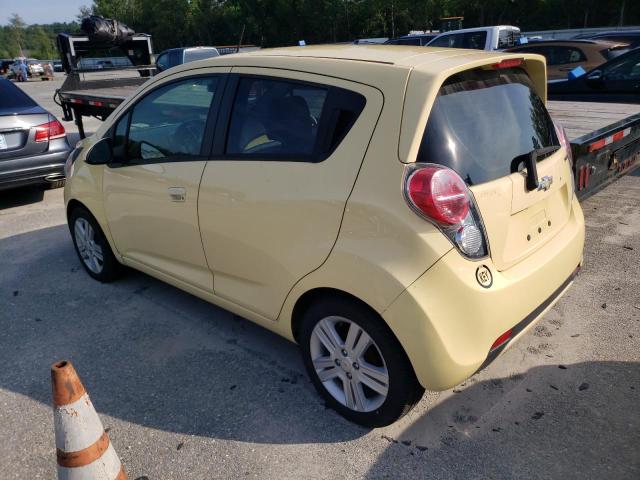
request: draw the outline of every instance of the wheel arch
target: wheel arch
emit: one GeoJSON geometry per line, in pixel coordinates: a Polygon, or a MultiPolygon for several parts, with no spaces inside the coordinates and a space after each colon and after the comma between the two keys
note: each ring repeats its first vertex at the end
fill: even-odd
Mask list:
{"type": "Polygon", "coordinates": [[[76,209],[77,208],[82,208],[86,209],[95,219],[95,216],[85,204],[74,198],[69,200],[66,207],[66,217],[68,221],[69,219],[72,211],[76,209]]]}
{"type": "Polygon", "coordinates": [[[291,321],[291,330],[294,340],[299,344],[299,335],[302,322],[305,312],[309,309],[311,305],[324,299],[333,298],[341,298],[352,302],[369,311],[372,315],[376,316],[400,345],[402,345],[397,337],[385,320],[372,306],[356,296],[346,291],[329,287],[316,287],[305,292],[297,299],[292,310],[291,321]]]}
{"type": "Polygon", "coordinates": [[[68,200],[66,208],[66,215],[68,225],[72,211],[78,208],[84,208],[93,218],[100,227],[115,257],[120,261],[122,261],[121,256],[118,251],[111,236],[111,233],[106,222],[101,220],[100,216],[96,215],[88,205],[75,198],[72,198],[68,200]]]}

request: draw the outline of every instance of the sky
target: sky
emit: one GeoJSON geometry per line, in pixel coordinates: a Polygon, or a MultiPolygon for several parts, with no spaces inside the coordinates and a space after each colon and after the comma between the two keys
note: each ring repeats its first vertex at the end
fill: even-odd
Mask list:
{"type": "Polygon", "coordinates": [[[80,6],[93,4],[92,0],[0,0],[0,24],[7,25],[9,18],[13,13],[17,13],[22,17],[26,24],[44,24],[56,22],[66,22],[75,20],[79,10],[80,6]]]}

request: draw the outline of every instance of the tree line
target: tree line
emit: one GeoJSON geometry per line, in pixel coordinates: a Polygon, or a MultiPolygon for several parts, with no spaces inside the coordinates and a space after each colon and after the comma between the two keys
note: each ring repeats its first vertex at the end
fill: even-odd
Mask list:
{"type": "MultiPolygon", "coordinates": [[[[236,44],[240,41],[265,47],[294,45],[304,39],[307,44],[350,41],[357,38],[392,37],[405,34],[412,30],[438,30],[441,18],[448,16],[464,16],[464,27],[503,24],[517,25],[523,30],[575,28],[640,24],[640,2],[628,0],[94,0],[90,6],[81,8],[78,18],[93,13],[120,20],[139,32],[152,33],[156,52],[171,47],[194,45],[223,45],[236,44]]],[[[79,23],[26,26],[19,17],[13,16],[10,25],[0,28],[0,55],[7,57],[15,56],[18,43],[40,58],[50,58],[55,50],[54,37],[60,31],[79,32],[79,23]]]]}

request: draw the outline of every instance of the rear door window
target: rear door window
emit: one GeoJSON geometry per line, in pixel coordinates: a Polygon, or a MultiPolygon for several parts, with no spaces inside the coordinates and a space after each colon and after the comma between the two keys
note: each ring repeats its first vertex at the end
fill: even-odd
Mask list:
{"type": "Polygon", "coordinates": [[[365,101],[363,96],[354,92],[330,86],[269,77],[245,77],[240,79],[233,105],[226,143],[225,153],[234,157],[285,160],[321,161],[333,151],[346,135],[364,107],[365,101]]]}
{"type": "Polygon", "coordinates": [[[479,184],[509,175],[524,167],[519,159],[533,150],[559,144],[552,121],[541,99],[535,92],[528,76],[522,69],[513,68],[500,70],[470,70],[450,77],[441,87],[431,110],[419,151],[417,161],[444,165],[454,170],[470,185],[479,184]]]}

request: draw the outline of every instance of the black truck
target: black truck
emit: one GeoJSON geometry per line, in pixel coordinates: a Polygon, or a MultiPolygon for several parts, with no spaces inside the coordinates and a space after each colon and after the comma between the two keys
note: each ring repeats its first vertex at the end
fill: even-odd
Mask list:
{"type": "Polygon", "coordinates": [[[63,33],[57,36],[57,46],[66,78],[62,86],[55,92],[54,99],[62,108],[64,121],[75,120],[81,138],[85,138],[82,116],[91,116],[103,120],[127,97],[155,73],[155,69],[151,35],[145,34],[134,34],[124,41],[116,43],[92,40],[89,36],[63,33]]]}

